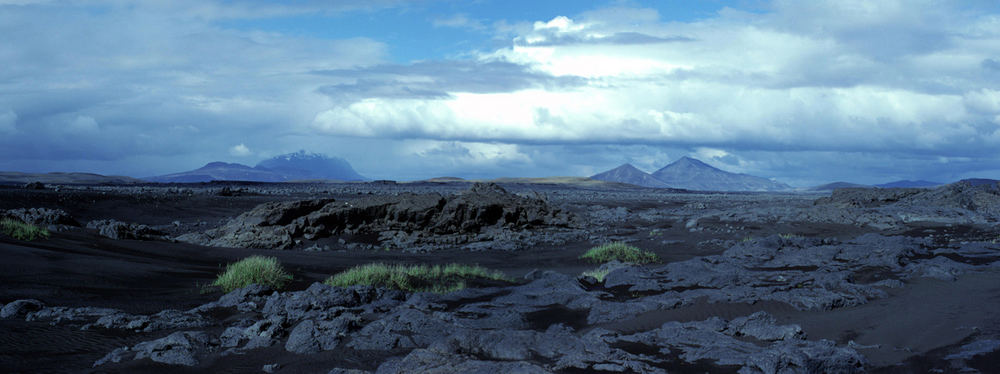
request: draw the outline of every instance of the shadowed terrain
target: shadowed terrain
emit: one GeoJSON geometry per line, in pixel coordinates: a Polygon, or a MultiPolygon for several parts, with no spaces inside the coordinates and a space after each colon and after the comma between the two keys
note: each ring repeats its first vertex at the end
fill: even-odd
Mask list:
{"type": "Polygon", "coordinates": [[[478,184],[454,182],[315,184],[222,183],[116,186],[88,185],[0,186],[0,216],[49,229],[51,237],[22,242],[0,234],[0,327],[0,363],[10,372],[508,372],[857,372],[992,371],[1000,349],[1000,232],[1000,189],[996,184],[962,182],[933,189],[838,189],[831,194],[753,193],[694,193],[603,184],[529,183],[478,184]],[[510,282],[471,281],[464,290],[447,293],[408,292],[368,286],[331,287],[320,282],[354,266],[378,262],[400,264],[473,264],[502,272],[510,282]],[[255,285],[226,294],[209,286],[226,265],[253,255],[275,256],[294,278],[282,291],[255,285]],[[580,258],[590,247],[618,241],[656,255],[661,261],[641,266],[616,261],[595,265],[580,258]]]}

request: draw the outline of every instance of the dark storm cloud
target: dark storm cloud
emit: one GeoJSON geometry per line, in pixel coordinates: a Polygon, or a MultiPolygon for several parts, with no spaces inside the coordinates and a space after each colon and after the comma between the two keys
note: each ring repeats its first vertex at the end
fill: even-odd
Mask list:
{"type": "Polygon", "coordinates": [[[502,61],[428,61],[405,65],[382,65],[364,68],[314,71],[317,75],[340,78],[355,81],[351,83],[321,86],[318,91],[337,99],[389,98],[442,99],[451,97],[449,92],[490,93],[511,92],[530,88],[565,89],[586,84],[587,79],[573,76],[557,77],[534,70],[530,66],[502,61]]]}

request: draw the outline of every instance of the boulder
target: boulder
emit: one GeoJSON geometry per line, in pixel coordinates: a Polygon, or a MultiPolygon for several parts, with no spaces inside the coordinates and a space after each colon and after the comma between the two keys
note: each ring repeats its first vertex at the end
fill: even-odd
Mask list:
{"type": "Polygon", "coordinates": [[[209,345],[209,340],[208,335],[203,332],[189,331],[181,331],[169,335],[163,338],[147,342],[137,344],[132,349],[135,353],[135,359],[138,360],[149,357],[152,361],[172,365],[194,366],[198,364],[197,356],[209,345]]]}
{"type": "Polygon", "coordinates": [[[335,349],[346,335],[349,329],[357,325],[359,318],[353,315],[347,314],[328,321],[324,320],[317,321],[311,320],[305,320],[299,323],[290,333],[287,341],[285,347],[287,351],[302,354],[316,353],[322,350],[330,350],[335,349]]]}
{"type": "Polygon", "coordinates": [[[164,233],[154,229],[146,225],[122,222],[111,219],[109,220],[96,220],[88,222],[87,228],[98,230],[100,234],[105,237],[117,240],[155,240],[163,237],[164,233]]]}

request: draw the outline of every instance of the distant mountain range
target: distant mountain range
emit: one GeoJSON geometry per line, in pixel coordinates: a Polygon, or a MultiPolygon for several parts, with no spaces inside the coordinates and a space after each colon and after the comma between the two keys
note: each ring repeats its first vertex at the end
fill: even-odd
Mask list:
{"type": "Polygon", "coordinates": [[[90,173],[63,172],[41,173],[0,172],[0,183],[22,183],[39,182],[45,184],[126,184],[142,183],[145,181],[139,179],[123,176],[108,176],[90,173]]]}
{"type": "Polygon", "coordinates": [[[322,180],[361,181],[367,179],[355,171],[347,161],[340,158],[300,151],[295,153],[286,154],[262,161],[253,167],[236,163],[212,162],[198,169],[184,172],[145,178],[149,182],[169,183],[189,183],[206,182],[215,180],[230,181],[281,182],[304,180],[322,180]]]}
{"type": "Polygon", "coordinates": [[[907,180],[902,180],[893,182],[881,184],[876,184],[875,187],[884,188],[924,188],[935,187],[940,186],[946,184],[944,183],[934,182],[922,180],[913,181],[907,180]]]}
{"type": "Polygon", "coordinates": [[[901,180],[882,184],[870,185],[858,184],[846,182],[835,182],[809,188],[805,189],[808,191],[832,191],[839,188],[922,188],[930,188],[944,185],[944,183],[933,182],[921,180],[914,181],[906,180],[901,180]]]}
{"type": "Polygon", "coordinates": [[[615,182],[626,183],[640,186],[658,188],[675,188],[705,191],[784,191],[791,190],[791,186],[764,178],[750,175],[727,172],[711,166],[699,160],[687,156],[682,158],[652,173],[646,173],[629,164],[625,164],[614,169],[594,175],[592,179],[615,182]]]}

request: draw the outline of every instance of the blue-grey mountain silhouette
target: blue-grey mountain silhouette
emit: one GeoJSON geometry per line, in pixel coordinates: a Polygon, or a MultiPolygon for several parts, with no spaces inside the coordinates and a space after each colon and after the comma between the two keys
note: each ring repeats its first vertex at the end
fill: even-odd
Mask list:
{"type": "Polygon", "coordinates": [[[322,154],[308,153],[304,151],[282,155],[259,162],[255,168],[268,170],[284,176],[289,180],[305,180],[318,179],[327,180],[360,181],[367,179],[358,174],[347,161],[341,158],[327,156],[322,154]]]}
{"type": "Polygon", "coordinates": [[[665,183],[654,178],[650,174],[636,168],[632,165],[627,163],[616,168],[594,175],[589,178],[604,181],[624,183],[645,187],[658,188],[666,188],[670,187],[665,183]]]}
{"type": "Polygon", "coordinates": [[[655,178],[665,183],[671,187],[693,190],[712,191],[779,191],[790,190],[791,186],[764,178],[745,174],[730,173],[716,168],[696,159],[687,157],[682,158],[650,174],[655,178]]]}
{"type": "Polygon", "coordinates": [[[275,157],[261,162],[254,167],[236,163],[212,162],[198,169],[190,171],[146,178],[147,181],[166,183],[192,183],[214,181],[214,180],[229,181],[282,182],[301,180],[323,180],[360,181],[366,179],[354,170],[346,160],[340,158],[308,153],[301,151],[275,157]]]}
{"type": "Polygon", "coordinates": [[[730,173],[713,167],[693,158],[684,157],[650,174],[644,172],[629,164],[625,164],[613,169],[594,175],[591,179],[632,184],[645,187],[666,188],[672,188],[707,191],[781,191],[790,190],[791,186],[764,178],[743,174],[730,173]]]}
{"type": "Polygon", "coordinates": [[[832,191],[836,189],[843,188],[871,188],[874,186],[847,182],[841,182],[834,182],[816,186],[806,189],[806,191],[825,192],[832,191]]]}
{"type": "Polygon", "coordinates": [[[935,182],[922,180],[910,181],[912,180],[902,180],[881,184],[876,184],[875,187],[884,188],[929,188],[944,185],[944,183],[935,182]]]}

